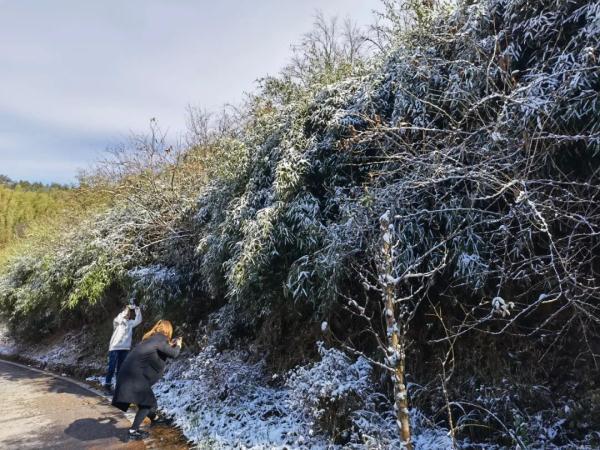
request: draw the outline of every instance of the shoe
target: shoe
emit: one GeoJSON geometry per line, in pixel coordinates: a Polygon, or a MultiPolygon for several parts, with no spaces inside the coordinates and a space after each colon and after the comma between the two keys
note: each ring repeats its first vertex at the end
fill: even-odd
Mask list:
{"type": "Polygon", "coordinates": [[[154,419],[150,419],[151,423],[150,427],[151,426],[167,424],[171,423],[172,419],[169,418],[162,415],[157,415],[154,419]]]}
{"type": "Polygon", "coordinates": [[[148,437],[149,433],[145,431],[137,430],[133,429],[129,429],[128,432],[128,436],[130,440],[142,440],[148,437]]]}
{"type": "Polygon", "coordinates": [[[110,384],[103,384],[104,391],[108,394],[112,394],[113,392],[112,385],[110,384]]]}

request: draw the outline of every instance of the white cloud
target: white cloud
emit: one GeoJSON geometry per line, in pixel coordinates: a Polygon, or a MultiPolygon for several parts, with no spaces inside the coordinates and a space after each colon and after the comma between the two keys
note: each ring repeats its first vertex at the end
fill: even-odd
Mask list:
{"type": "Polygon", "coordinates": [[[290,46],[309,30],[316,10],[321,9],[327,14],[351,15],[360,23],[370,22],[370,11],[379,6],[379,0],[267,0],[255,1],[129,0],[125,2],[114,0],[93,1],[67,0],[40,1],[28,0],[10,0],[1,3],[0,30],[0,115],[24,118],[9,129],[0,123],[0,134],[10,134],[11,148],[0,139],[0,173],[6,170],[4,156],[21,138],[20,150],[25,158],[32,124],[47,131],[47,140],[35,143],[46,147],[50,154],[61,151],[61,135],[72,145],[76,134],[84,142],[94,142],[93,148],[82,146],[83,161],[92,159],[104,136],[107,145],[130,130],[146,130],[149,117],[157,117],[162,124],[176,133],[184,128],[186,105],[192,104],[214,109],[225,103],[240,101],[243,91],[252,90],[256,78],[280,69],[290,57],[290,46]]]}

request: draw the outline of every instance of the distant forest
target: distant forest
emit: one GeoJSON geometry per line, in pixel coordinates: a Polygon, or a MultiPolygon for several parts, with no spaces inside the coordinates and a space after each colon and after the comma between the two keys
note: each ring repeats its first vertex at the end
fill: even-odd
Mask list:
{"type": "Polygon", "coordinates": [[[0,250],[12,241],[25,236],[30,225],[37,221],[54,216],[65,207],[72,197],[72,191],[70,187],[54,183],[49,185],[37,182],[33,183],[26,181],[14,181],[4,175],[0,175],[0,250]]]}

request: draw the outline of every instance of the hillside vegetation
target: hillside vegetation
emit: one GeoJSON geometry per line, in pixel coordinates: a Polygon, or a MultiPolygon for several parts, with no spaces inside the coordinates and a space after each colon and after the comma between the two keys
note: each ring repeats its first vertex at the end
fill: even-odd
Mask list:
{"type": "Polygon", "coordinates": [[[70,196],[69,189],[58,185],[48,186],[23,182],[13,182],[6,177],[0,175],[0,250],[15,239],[24,237],[30,224],[39,219],[48,218],[60,213],[64,207],[70,196]]]}
{"type": "Polygon", "coordinates": [[[15,182],[4,176],[0,176],[0,266],[5,266],[8,261],[16,255],[27,253],[29,248],[37,247],[40,252],[44,251],[55,239],[60,239],[61,231],[66,228],[73,228],[81,218],[107,204],[108,200],[104,193],[83,186],[73,187],[56,184],[47,185],[22,181],[15,182]]]}
{"type": "MultiPolygon", "coordinates": [[[[84,182],[111,197],[113,206],[90,216],[41,251],[31,247],[8,262],[0,279],[0,308],[15,332],[30,340],[41,339],[60,328],[106,319],[131,295],[145,306],[145,318],[168,317],[200,348],[206,337],[220,352],[251,345],[266,353],[269,370],[280,372],[318,358],[316,340],[322,340],[371,366],[369,387],[397,405],[398,420],[407,427],[416,420],[447,429],[452,440],[466,447],[480,443],[537,448],[598,444],[600,389],[598,385],[600,270],[600,1],[468,0],[451,7],[413,0],[401,7],[389,0],[366,40],[350,25],[338,36],[323,18],[297,49],[292,63],[276,77],[265,78],[243,107],[215,116],[192,110],[186,146],[170,147],[154,121],[148,136],[140,136],[114,153],[84,182]]],[[[316,429],[338,444],[388,446],[368,425],[368,415],[353,413],[367,405],[360,390],[339,396],[308,388],[316,429]]],[[[391,405],[379,400],[369,406],[380,412],[391,405]]]]}

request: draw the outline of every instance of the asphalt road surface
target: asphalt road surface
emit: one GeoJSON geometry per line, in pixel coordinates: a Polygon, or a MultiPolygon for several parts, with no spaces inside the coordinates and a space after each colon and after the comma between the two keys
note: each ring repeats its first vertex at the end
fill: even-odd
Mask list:
{"type": "Polygon", "coordinates": [[[117,449],[140,450],[146,448],[142,441],[127,441],[127,430],[130,423],[120,411],[110,406],[106,400],[90,391],[70,381],[0,360],[0,449],[104,449],[117,449]]]}

